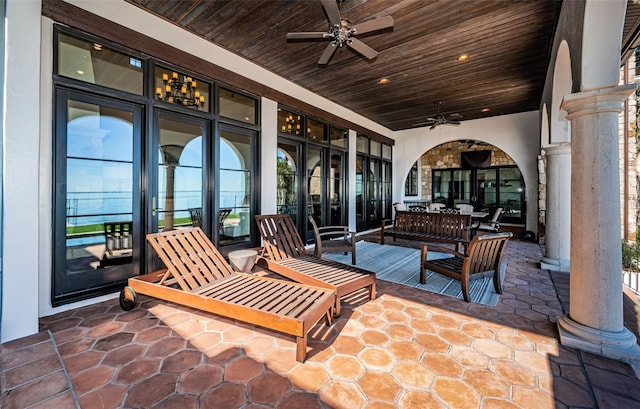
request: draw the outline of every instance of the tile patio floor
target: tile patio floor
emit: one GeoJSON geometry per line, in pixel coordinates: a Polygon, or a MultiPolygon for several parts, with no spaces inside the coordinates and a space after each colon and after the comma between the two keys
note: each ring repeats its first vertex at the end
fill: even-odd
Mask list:
{"type": "MultiPolygon", "coordinates": [[[[368,303],[362,293],[343,301],[343,315],[330,327],[319,325],[314,329],[306,363],[295,362],[295,341],[292,337],[142,296],[142,303],[132,311],[122,312],[116,299],[41,319],[41,333],[0,345],[0,408],[296,408],[382,409],[387,408],[602,408],[629,409],[640,408],[640,383],[631,366],[559,345],[555,322],[568,303],[568,275],[540,270],[537,263],[543,252],[538,244],[512,240],[507,247],[505,291],[496,307],[478,305],[378,280],[378,299],[368,303]]],[[[638,326],[633,309],[638,300],[634,293],[625,292],[625,316],[636,335],[638,326]]]]}

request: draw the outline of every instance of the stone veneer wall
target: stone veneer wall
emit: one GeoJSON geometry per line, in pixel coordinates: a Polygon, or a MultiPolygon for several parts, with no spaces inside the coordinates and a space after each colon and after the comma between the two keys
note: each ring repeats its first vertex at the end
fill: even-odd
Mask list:
{"type": "MultiPolygon", "coordinates": [[[[636,241],[637,237],[637,222],[640,216],[638,203],[640,183],[639,184],[640,160],[638,155],[637,132],[637,93],[633,93],[628,99],[627,120],[629,122],[625,123],[624,111],[619,117],[619,132],[620,172],[621,218],[622,234],[624,237],[625,231],[624,226],[627,225],[628,236],[621,238],[631,241],[636,241]],[[625,179],[624,175],[625,169],[625,154],[627,159],[627,197],[625,197],[625,179]],[[628,218],[624,221],[624,210],[625,202],[628,210],[628,218]],[[627,127],[627,143],[628,147],[625,153],[625,127],[627,127]]],[[[638,82],[636,67],[635,56],[632,56],[629,60],[627,65],[622,67],[620,73],[622,84],[624,81],[624,69],[628,66],[628,77],[630,82],[638,82]]]]}
{"type": "Polygon", "coordinates": [[[420,161],[421,165],[421,198],[430,202],[432,198],[432,169],[442,169],[461,168],[461,157],[460,153],[464,151],[487,150],[491,150],[491,166],[504,166],[515,165],[514,161],[511,157],[501,150],[494,146],[482,144],[483,145],[476,144],[468,148],[467,142],[453,141],[438,146],[430,150],[423,154],[420,161]]]}
{"type": "Polygon", "coordinates": [[[538,227],[538,240],[539,244],[545,244],[546,230],[546,194],[547,190],[546,173],[546,164],[547,160],[544,150],[538,156],[538,227]]]}

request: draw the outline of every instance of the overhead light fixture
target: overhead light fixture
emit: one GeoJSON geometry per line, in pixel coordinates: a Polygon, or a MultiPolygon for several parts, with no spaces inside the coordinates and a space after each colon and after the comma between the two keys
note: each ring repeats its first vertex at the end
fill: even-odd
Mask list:
{"type": "Polygon", "coordinates": [[[96,51],[101,51],[103,47],[101,44],[95,43],[94,42],[93,47],[96,51]]]}
{"type": "Polygon", "coordinates": [[[484,108],[480,111],[483,113],[489,112],[491,110],[488,108],[484,108]]]}
{"type": "Polygon", "coordinates": [[[392,81],[389,78],[385,77],[378,79],[378,84],[380,85],[384,85],[389,83],[392,81]]]}
{"type": "Polygon", "coordinates": [[[156,95],[157,99],[179,105],[200,108],[204,106],[205,98],[197,89],[197,82],[190,77],[184,75],[180,75],[176,72],[172,72],[170,79],[168,73],[162,73],[162,80],[164,84],[164,90],[160,87],[156,87],[156,95]]]}
{"type": "Polygon", "coordinates": [[[457,59],[458,61],[463,62],[468,61],[470,57],[469,54],[462,54],[457,57],[457,59]]]}
{"type": "Polygon", "coordinates": [[[79,75],[84,75],[85,73],[85,71],[84,70],[80,70],[80,69],[75,72],[79,75]]]}

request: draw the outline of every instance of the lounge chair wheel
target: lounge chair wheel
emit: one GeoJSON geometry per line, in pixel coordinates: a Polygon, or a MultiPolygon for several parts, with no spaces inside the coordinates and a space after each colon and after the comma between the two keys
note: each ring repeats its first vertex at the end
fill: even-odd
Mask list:
{"type": "Polygon", "coordinates": [[[124,311],[128,311],[132,310],[135,306],[136,302],[136,294],[132,287],[127,286],[122,289],[120,293],[119,302],[121,307],[124,311]]]}

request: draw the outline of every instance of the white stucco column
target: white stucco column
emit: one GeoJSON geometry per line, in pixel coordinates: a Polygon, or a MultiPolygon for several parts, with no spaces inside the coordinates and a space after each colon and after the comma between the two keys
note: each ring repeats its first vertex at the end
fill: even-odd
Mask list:
{"type": "Polygon", "coordinates": [[[561,344],[628,362],[640,359],[640,348],[635,337],[623,324],[623,309],[619,175],[618,134],[618,114],[622,109],[622,102],[635,88],[635,83],[572,94],[563,100],[562,109],[568,112],[567,119],[571,120],[571,221],[571,233],[570,302],[569,313],[558,321],[561,344]]]}
{"type": "Polygon", "coordinates": [[[260,190],[261,194],[260,203],[260,213],[265,214],[270,214],[277,213],[277,135],[278,105],[275,101],[262,97],[261,100],[261,112],[262,130],[260,142],[260,168],[261,172],[260,179],[260,190]]]}
{"type": "Polygon", "coordinates": [[[547,185],[545,250],[545,256],[541,261],[541,268],[551,270],[569,272],[570,261],[571,209],[571,145],[567,144],[558,145],[545,147],[547,162],[546,176],[547,185]]]}

